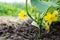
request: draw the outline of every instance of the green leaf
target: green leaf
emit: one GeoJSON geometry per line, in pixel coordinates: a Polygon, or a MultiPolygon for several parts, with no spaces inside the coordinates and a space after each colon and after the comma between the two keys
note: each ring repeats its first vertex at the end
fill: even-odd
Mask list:
{"type": "Polygon", "coordinates": [[[60,6],[60,0],[56,2],[58,3],[57,4],[60,6]]]}
{"type": "Polygon", "coordinates": [[[58,2],[60,0],[40,0],[42,1],[46,1],[47,2],[51,1],[54,2],[58,2]]]}
{"type": "Polygon", "coordinates": [[[39,28],[39,25],[35,22],[33,21],[31,24],[39,28]]]}
{"type": "Polygon", "coordinates": [[[59,6],[54,2],[48,2],[37,0],[31,0],[31,4],[32,6],[37,8],[38,11],[42,12],[46,12],[47,10],[50,6],[55,6],[53,7],[59,6]]]}

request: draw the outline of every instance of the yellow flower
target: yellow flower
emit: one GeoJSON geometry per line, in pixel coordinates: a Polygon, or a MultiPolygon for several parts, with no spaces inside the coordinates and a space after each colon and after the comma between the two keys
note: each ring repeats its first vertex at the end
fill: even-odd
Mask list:
{"type": "Polygon", "coordinates": [[[18,15],[22,21],[23,20],[27,18],[26,14],[27,15],[26,11],[22,10],[24,11],[21,11],[18,15]]]}
{"type": "Polygon", "coordinates": [[[47,33],[50,32],[50,28],[48,24],[49,23],[45,23],[45,25],[44,25],[47,32],[47,33]]]}
{"type": "Polygon", "coordinates": [[[55,13],[52,13],[51,18],[52,21],[57,21],[57,18],[55,13]]]}
{"type": "Polygon", "coordinates": [[[58,15],[58,11],[55,10],[53,13],[53,14],[58,15]]]}
{"type": "Polygon", "coordinates": [[[44,16],[44,20],[46,20],[50,19],[51,15],[52,14],[48,12],[46,16],[44,16]]]}
{"type": "Polygon", "coordinates": [[[47,13],[47,14],[44,18],[44,20],[47,20],[49,24],[50,24],[55,21],[57,21],[56,13],[54,11],[51,15],[51,13],[47,13]]]}
{"type": "Polygon", "coordinates": [[[49,26],[50,26],[50,24],[53,22],[59,20],[57,19],[56,15],[58,15],[58,12],[57,11],[55,11],[52,14],[49,11],[46,16],[44,16],[44,18],[43,18],[44,20],[47,21],[47,22],[44,22],[44,25],[43,26],[44,26],[47,32],[50,32],[50,27],[49,26]],[[49,22],[47,23],[47,22],[49,22]],[[48,23],[50,23],[48,24],[48,23]]]}

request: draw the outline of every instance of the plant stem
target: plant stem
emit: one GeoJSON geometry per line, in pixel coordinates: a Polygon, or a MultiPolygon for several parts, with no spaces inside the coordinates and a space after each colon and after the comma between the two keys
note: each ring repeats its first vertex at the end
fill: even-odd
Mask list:
{"type": "Polygon", "coordinates": [[[37,22],[35,19],[34,20],[30,14],[29,15],[28,8],[28,0],[26,0],[26,10],[28,15],[33,21],[37,22]]]}
{"type": "Polygon", "coordinates": [[[42,35],[41,36],[42,32],[42,18],[38,18],[40,19],[37,21],[39,21],[38,24],[39,26],[38,37],[40,39],[42,35]]]}
{"type": "Polygon", "coordinates": [[[37,20],[36,8],[34,8],[35,20],[37,20]]]}
{"type": "Polygon", "coordinates": [[[41,32],[42,28],[42,19],[40,19],[39,30],[39,36],[40,34],[39,38],[41,38],[41,36],[42,30],[41,32]]]}

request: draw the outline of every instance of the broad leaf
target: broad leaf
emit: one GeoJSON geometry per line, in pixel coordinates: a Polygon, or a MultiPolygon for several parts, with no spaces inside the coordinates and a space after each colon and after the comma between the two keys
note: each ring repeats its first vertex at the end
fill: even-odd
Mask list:
{"type": "Polygon", "coordinates": [[[38,11],[42,12],[46,12],[47,10],[50,6],[55,6],[53,7],[59,6],[54,2],[48,2],[37,0],[31,0],[31,4],[32,6],[37,8],[38,11]]]}
{"type": "Polygon", "coordinates": [[[47,2],[51,1],[54,2],[58,2],[60,0],[40,0],[42,1],[46,1],[47,2]]]}
{"type": "Polygon", "coordinates": [[[33,21],[31,24],[39,28],[38,24],[37,23],[33,21]]]}

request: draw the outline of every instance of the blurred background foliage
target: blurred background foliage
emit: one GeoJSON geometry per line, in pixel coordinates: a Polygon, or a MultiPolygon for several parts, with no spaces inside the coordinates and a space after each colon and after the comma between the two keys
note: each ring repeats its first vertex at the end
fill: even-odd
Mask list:
{"type": "MultiPolygon", "coordinates": [[[[20,13],[20,11],[22,11],[22,10],[26,10],[26,5],[21,3],[3,3],[3,2],[0,2],[0,16],[18,16],[18,13],[20,13]]],[[[34,6],[37,6],[37,7],[39,10],[42,10],[43,9],[44,10],[43,8],[45,8],[46,9],[46,7],[44,6],[45,4],[42,3],[41,4],[43,4],[42,6],[43,6],[43,8],[42,9],[40,9],[41,7],[40,3],[39,5],[35,5],[38,4],[37,1],[34,0],[32,0],[33,2],[30,3],[33,4],[33,2],[35,3],[34,6]],[[36,3],[35,2],[36,2],[36,3]]],[[[50,0],[50,1],[55,1],[57,4],[60,5],[60,0],[50,0]]],[[[28,8],[30,13],[30,10],[32,8],[31,5],[28,5],[28,8]]],[[[60,6],[57,7],[57,10],[60,12],[60,6]]],[[[49,0],[41,0],[41,1],[47,1],[48,2],[49,0]]],[[[48,5],[50,5],[48,4],[48,5]]],[[[32,15],[33,15],[33,14],[32,15]]]]}
{"type": "Polygon", "coordinates": [[[0,3],[0,16],[17,16],[20,11],[25,10],[25,4],[17,3],[0,3]]]}

